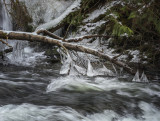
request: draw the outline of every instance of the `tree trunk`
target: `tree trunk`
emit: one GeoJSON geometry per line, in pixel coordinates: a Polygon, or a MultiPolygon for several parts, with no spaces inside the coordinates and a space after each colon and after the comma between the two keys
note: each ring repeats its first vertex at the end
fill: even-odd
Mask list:
{"type": "Polygon", "coordinates": [[[48,43],[59,46],[60,47],[64,47],[70,50],[73,50],[86,53],[94,55],[104,59],[113,63],[117,65],[118,66],[125,68],[123,69],[125,70],[131,74],[135,74],[135,70],[129,67],[129,66],[122,62],[109,57],[109,56],[105,54],[100,52],[93,49],[92,49],[82,46],[70,43],[61,41],[62,40],[53,39],[45,36],[34,34],[36,33],[31,33],[19,32],[15,32],[13,31],[9,32],[0,30],[0,38],[7,39],[5,38],[11,39],[20,40],[35,41],[48,43]]]}

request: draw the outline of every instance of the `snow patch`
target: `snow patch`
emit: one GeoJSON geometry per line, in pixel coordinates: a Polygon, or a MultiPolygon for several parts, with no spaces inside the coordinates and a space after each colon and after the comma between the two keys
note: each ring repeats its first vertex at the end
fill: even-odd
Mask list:
{"type": "Polygon", "coordinates": [[[36,28],[36,30],[43,29],[49,29],[53,27],[54,27],[64,19],[69,13],[73,12],[77,9],[79,8],[81,1],[82,0],[75,0],[71,6],[67,8],[67,10],[66,11],[62,13],[63,14],[58,17],[59,18],[55,18],[55,19],[50,21],[47,23],[41,25],[36,28]]]}

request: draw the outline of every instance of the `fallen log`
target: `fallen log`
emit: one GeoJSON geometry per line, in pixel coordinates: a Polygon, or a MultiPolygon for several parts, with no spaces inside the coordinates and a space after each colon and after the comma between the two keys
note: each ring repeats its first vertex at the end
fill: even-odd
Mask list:
{"type": "Polygon", "coordinates": [[[116,65],[124,68],[124,70],[125,70],[131,74],[135,74],[136,71],[128,66],[128,65],[120,61],[114,59],[103,53],[96,50],[92,49],[82,46],[75,44],[70,43],[61,41],[62,40],[54,39],[50,38],[45,36],[39,35],[32,33],[18,32],[10,31],[12,32],[4,31],[0,30],[0,38],[7,39],[5,38],[11,39],[20,40],[35,41],[48,43],[69,49],[69,50],[73,50],[86,53],[94,55],[104,59],[111,62],[112,63],[116,64],[116,65]]]}

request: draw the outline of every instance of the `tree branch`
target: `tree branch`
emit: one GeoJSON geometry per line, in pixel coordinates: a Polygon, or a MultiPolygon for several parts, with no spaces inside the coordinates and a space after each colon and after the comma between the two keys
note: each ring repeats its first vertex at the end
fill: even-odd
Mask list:
{"type": "Polygon", "coordinates": [[[64,39],[60,37],[44,29],[43,29],[36,31],[37,34],[40,35],[38,34],[43,34],[44,36],[48,35],[48,36],[53,38],[56,39],[62,40],[64,39]]]}
{"type": "Polygon", "coordinates": [[[64,41],[69,42],[78,42],[84,40],[82,39],[87,39],[101,37],[110,38],[112,36],[100,35],[88,35],[80,37],[77,38],[67,39],[64,41]]]}

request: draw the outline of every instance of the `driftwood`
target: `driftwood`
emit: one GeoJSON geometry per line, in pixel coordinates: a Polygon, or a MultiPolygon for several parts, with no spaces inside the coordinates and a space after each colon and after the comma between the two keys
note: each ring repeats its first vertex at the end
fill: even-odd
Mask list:
{"type": "Polygon", "coordinates": [[[44,36],[31,33],[19,32],[13,32],[15,31],[9,32],[0,30],[0,38],[5,39],[7,38],[10,39],[20,40],[35,41],[48,43],[59,46],[60,47],[66,48],[70,50],[73,50],[86,53],[94,55],[104,59],[113,63],[117,65],[118,66],[122,67],[128,72],[132,74],[135,74],[135,70],[131,68],[126,64],[122,62],[112,58],[105,54],[101,52],[82,46],[79,45],[66,42],[64,42],[61,40],[53,39],[49,37],[44,36]]]}

